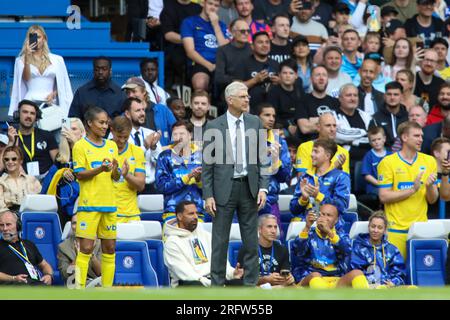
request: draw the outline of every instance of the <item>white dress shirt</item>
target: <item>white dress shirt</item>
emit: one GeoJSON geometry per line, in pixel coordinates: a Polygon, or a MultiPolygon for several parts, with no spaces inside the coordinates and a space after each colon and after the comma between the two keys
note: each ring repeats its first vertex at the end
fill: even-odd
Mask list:
{"type": "MultiPolygon", "coordinates": [[[[240,177],[247,176],[248,172],[247,171],[247,159],[246,155],[245,136],[245,126],[243,114],[239,118],[240,121],[241,119],[240,128],[242,131],[242,144],[241,142],[242,151],[243,169],[241,173],[234,172],[234,178],[240,177]]],[[[228,128],[230,136],[232,147],[233,153],[233,157],[236,164],[236,158],[235,160],[236,154],[236,121],[239,119],[234,116],[227,110],[227,118],[228,128]]]]}
{"type": "Polygon", "coordinates": [[[164,89],[157,85],[157,81],[156,80],[153,84],[153,88],[151,88],[148,82],[143,79],[146,87],[147,92],[149,96],[150,101],[156,104],[162,104],[166,105],[166,102],[169,97],[170,99],[170,96],[164,89]]]}

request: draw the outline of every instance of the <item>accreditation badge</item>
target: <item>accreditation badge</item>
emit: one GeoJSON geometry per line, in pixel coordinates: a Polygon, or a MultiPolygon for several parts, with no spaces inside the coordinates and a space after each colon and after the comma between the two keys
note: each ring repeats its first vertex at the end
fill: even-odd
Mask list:
{"type": "Polygon", "coordinates": [[[31,279],[39,281],[39,276],[35,268],[31,263],[27,262],[25,262],[25,265],[29,274],[31,278],[31,279]]]}

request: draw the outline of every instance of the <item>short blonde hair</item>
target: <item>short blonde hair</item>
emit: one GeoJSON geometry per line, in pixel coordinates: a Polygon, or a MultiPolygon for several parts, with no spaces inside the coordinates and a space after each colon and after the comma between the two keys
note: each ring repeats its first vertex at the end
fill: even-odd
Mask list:
{"type": "Polygon", "coordinates": [[[234,81],[226,87],[225,92],[225,99],[226,99],[231,96],[235,95],[238,91],[243,90],[248,90],[248,88],[243,82],[235,81],[234,81]]]}
{"type": "Polygon", "coordinates": [[[77,126],[80,130],[82,134],[82,136],[84,136],[86,135],[86,131],[84,126],[82,122],[79,118],[74,117],[70,117],[72,118],[69,118],[70,122],[70,124],[75,123],[76,123],[77,126]]]}

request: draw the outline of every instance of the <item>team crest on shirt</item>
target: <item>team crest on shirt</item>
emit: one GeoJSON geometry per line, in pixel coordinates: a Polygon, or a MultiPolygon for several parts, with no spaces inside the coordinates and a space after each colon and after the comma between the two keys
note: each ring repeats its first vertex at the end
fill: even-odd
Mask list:
{"type": "Polygon", "coordinates": [[[426,170],[426,166],[420,166],[419,171],[425,171],[426,170]]]}
{"type": "Polygon", "coordinates": [[[382,174],[379,174],[378,177],[378,181],[383,181],[384,178],[382,174]]]}
{"type": "Polygon", "coordinates": [[[47,147],[47,142],[45,141],[40,141],[42,142],[38,142],[36,145],[36,147],[40,150],[45,150],[47,147]]]}
{"type": "Polygon", "coordinates": [[[80,224],[80,229],[82,230],[86,230],[87,228],[87,223],[85,221],[81,221],[80,224]]]}
{"type": "Polygon", "coordinates": [[[109,153],[113,154],[114,152],[115,151],[111,148],[110,150],[109,148],[109,153]]]}
{"type": "Polygon", "coordinates": [[[130,164],[133,164],[134,165],[136,161],[135,162],[135,157],[130,157],[129,160],[130,164]]]}

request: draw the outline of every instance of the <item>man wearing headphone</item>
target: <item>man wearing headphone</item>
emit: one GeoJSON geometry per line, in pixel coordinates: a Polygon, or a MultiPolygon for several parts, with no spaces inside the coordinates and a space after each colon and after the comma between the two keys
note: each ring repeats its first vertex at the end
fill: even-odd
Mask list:
{"type": "Polygon", "coordinates": [[[54,161],[58,152],[58,146],[53,134],[47,131],[35,128],[35,124],[41,117],[41,111],[36,103],[28,100],[23,100],[19,102],[18,109],[13,116],[15,122],[19,122],[19,127],[17,131],[13,126],[9,126],[8,131],[9,145],[17,145],[22,149],[24,156],[23,166],[25,171],[29,175],[35,176],[38,180],[42,180],[54,161]]]}
{"type": "Polygon", "coordinates": [[[22,284],[37,285],[42,284],[47,285],[51,285],[53,280],[53,271],[50,265],[42,256],[33,242],[27,240],[23,240],[18,236],[21,229],[21,222],[17,215],[10,211],[0,212],[0,231],[2,238],[0,241],[0,284],[4,284],[17,285],[22,284]]]}

